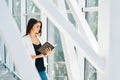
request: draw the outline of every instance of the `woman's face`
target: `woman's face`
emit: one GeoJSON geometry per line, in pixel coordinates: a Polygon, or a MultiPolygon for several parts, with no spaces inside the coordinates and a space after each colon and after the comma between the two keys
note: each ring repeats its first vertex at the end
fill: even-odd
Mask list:
{"type": "Polygon", "coordinates": [[[32,31],[36,34],[39,33],[41,24],[38,22],[32,27],[32,31]]]}

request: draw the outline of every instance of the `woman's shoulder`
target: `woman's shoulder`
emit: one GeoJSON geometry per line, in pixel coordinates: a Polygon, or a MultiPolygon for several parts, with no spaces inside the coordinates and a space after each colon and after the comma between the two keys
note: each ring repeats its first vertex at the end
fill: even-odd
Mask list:
{"type": "Polygon", "coordinates": [[[26,36],[22,36],[22,41],[26,44],[28,44],[30,41],[29,35],[24,35],[26,36]]]}
{"type": "Polygon", "coordinates": [[[25,36],[21,36],[24,38],[28,37],[30,35],[23,35],[25,36]]]}
{"type": "Polygon", "coordinates": [[[24,40],[29,39],[29,35],[26,35],[22,36],[22,39],[24,40]]]}

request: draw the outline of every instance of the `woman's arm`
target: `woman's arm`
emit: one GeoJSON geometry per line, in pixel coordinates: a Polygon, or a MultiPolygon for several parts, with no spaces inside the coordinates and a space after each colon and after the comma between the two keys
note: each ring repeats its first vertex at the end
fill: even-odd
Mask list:
{"type": "Polygon", "coordinates": [[[36,55],[32,55],[32,57],[31,55],[32,59],[43,58],[41,57],[46,57],[50,55],[52,51],[51,48],[48,48],[45,50],[46,54],[47,55],[42,54],[36,55]]]}
{"type": "Polygon", "coordinates": [[[31,55],[32,59],[35,59],[44,57],[44,55],[42,54],[38,55],[31,55]]]}

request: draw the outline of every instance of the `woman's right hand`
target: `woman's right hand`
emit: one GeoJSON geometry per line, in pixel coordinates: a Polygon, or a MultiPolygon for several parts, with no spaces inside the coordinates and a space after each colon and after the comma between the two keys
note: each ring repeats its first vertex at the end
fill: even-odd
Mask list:
{"type": "Polygon", "coordinates": [[[45,57],[49,56],[52,52],[51,48],[47,48],[46,50],[45,48],[45,53],[46,53],[45,57]]]}

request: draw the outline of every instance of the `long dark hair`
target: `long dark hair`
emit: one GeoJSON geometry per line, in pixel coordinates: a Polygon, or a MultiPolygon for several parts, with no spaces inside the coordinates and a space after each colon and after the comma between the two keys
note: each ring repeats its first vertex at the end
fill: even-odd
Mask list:
{"type": "Polygon", "coordinates": [[[35,24],[39,22],[41,24],[39,34],[40,32],[40,37],[42,33],[42,22],[37,20],[33,18],[31,18],[28,22],[26,32],[25,36],[26,34],[27,36],[30,32],[32,28],[35,24]]]}

